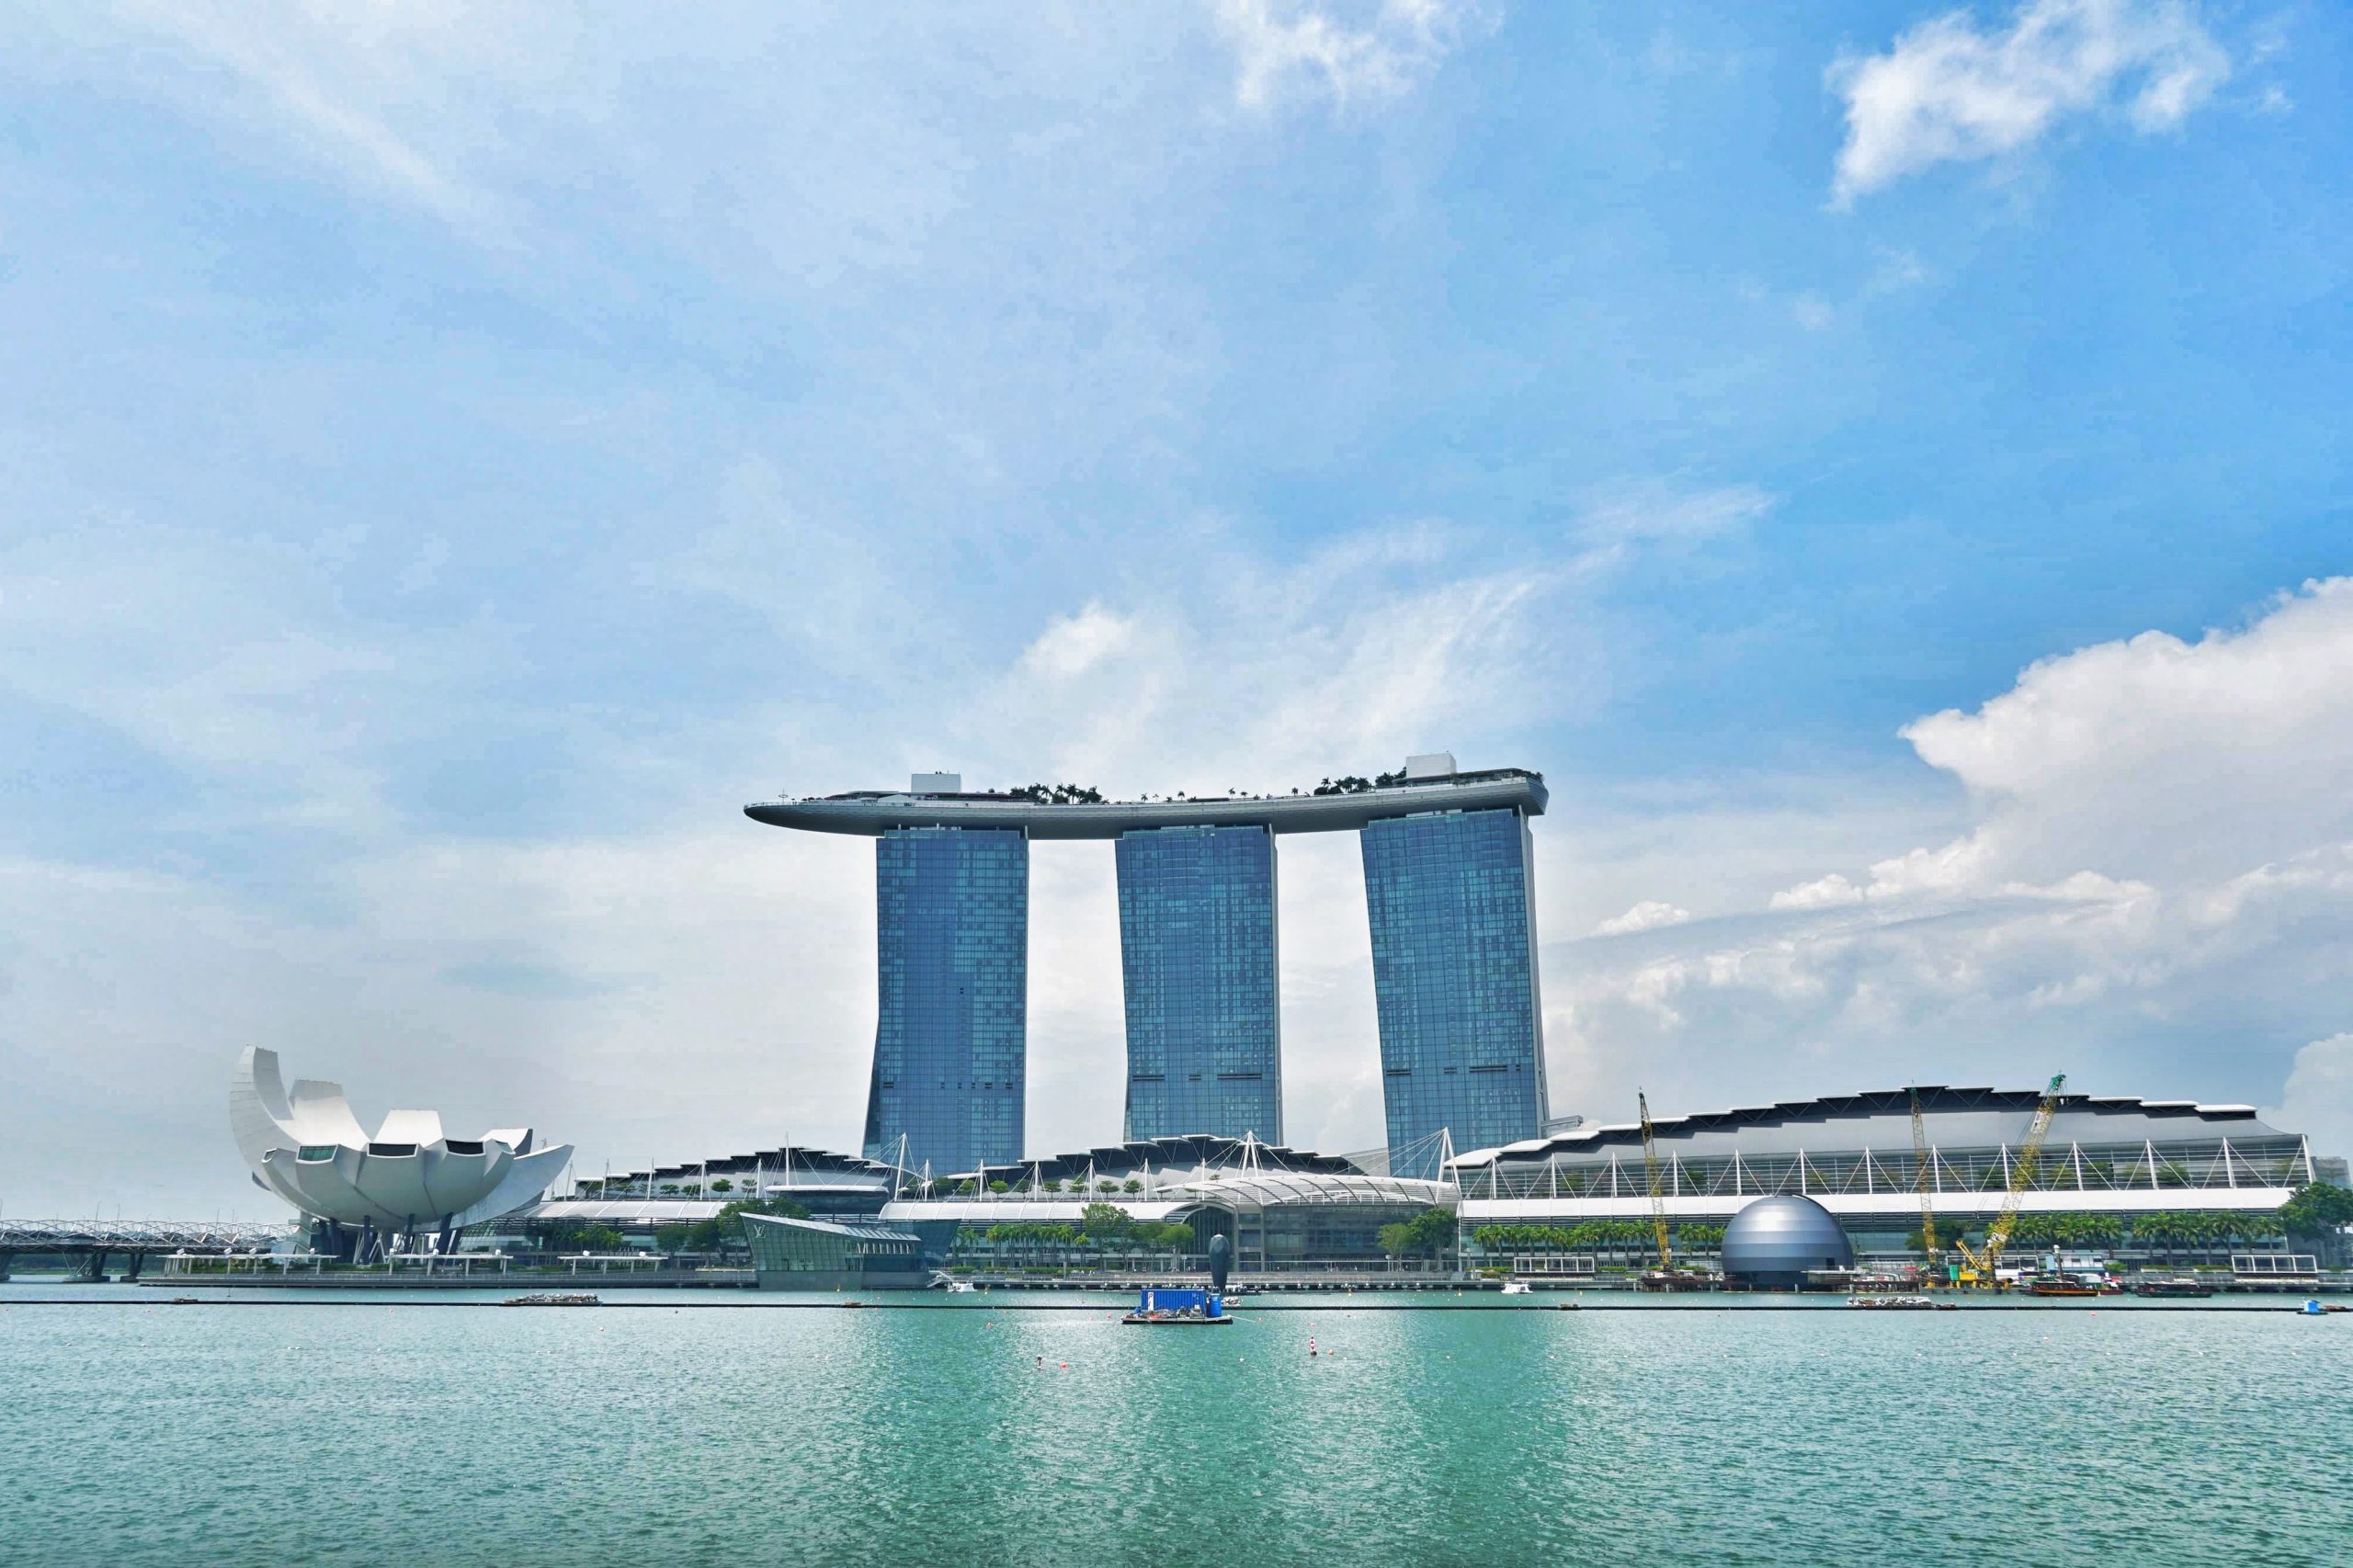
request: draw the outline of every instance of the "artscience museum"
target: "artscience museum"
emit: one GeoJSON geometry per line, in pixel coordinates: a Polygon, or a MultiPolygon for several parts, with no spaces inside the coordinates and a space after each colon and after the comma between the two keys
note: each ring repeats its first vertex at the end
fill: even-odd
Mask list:
{"type": "Polygon", "coordinates": [[[540,1198],[563,1170],[573,1152],[569,1145],[538,1146],[530,1128],[497,1129],[472,1139],[449,1137],[433,1110],[394,1109],[371,1135],[361,1128],[339,1085],[311,1079],[284,1085],[276,1051],[248,1047],[236,1064],[230,1097],[231,1128],[256,1183],[324,1226],[326,1250],[347,1258],[369,1259],[389,1251],[449,1250],[459,1231],[526,1207],[540,1198]]]}

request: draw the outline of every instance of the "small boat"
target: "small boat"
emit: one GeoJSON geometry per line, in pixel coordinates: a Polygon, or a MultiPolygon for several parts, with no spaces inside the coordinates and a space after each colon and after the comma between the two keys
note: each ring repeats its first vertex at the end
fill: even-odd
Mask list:
{"type": "Polygon", "coordinates": [[[1532,1287],[1528,1281],[1515,1279],[1505,1281],[1501,1287],[1501,1293],[1505,1295],[1532,1295],[1532,1287]]]}
{"type": "Polygon", "coordinates": [[[2141,1280],[2133,1288],[2133,1293],[2142,1297],[2163,1298],[2206,1298],[2214,1294],[2212,1287],[2202,1280],[2188,1277],[2176,1277],[2167,1278],[2141,1280]]]}
{"type": "Polygon", "coordinates": [[[2103,1293],[2099,1288],[2078,1279],[2063,1276],[2042,1276],[2032,1278],[2025,1286],[2026,1293],[2038,1297],[2077,1298],[2096,1298],[2103,1293]]]}
{"type": "Polygon", "coordinates": [[[1120,1319],[1123,1324],[1163,1326],[1225,1324],[1235,1321],[1224,1312],[1222,1297],[1217,1291],[1194,1289],[1154,1289],[1141,1291],[1139,1305],[1120,1319]]]}
{"type": "Polygon", "coordinates": [[[507,1299],[500,1304],[510,1307],[590,1307],[601,1305],[600,1299],[593,1294],[534,1294],[507,1299]]]}
{"type": "Polygon", "coordinates": [[[169,1304],[201,1304],[200,1299],[182,1296],[172,1298],[169,1304]]]}
{"type": "Polygon", "coordinates": [[[1956,1302],[1939,1301],[1925,1295],[1854,1295],[1847,1298],[1846,1304],[1848,1308],[1886,1311],[1956,1311],[1960,1308],[1956,1302]]]}

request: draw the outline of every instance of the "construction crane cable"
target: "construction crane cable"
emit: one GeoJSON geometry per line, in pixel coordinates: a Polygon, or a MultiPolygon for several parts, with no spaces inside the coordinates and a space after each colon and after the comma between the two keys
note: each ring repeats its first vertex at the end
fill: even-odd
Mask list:
{"type": "Polygon", "coordinates": [[[2031,1187],[2066,1077],[2063,1073],[2052,1077],[2039,1102],[2027,1134],[2011,1166],[2004,1200],[1980,1248],[1972,1248],[1964,1238],[1955,1244],[1970,1261],[1983,1289],[1998,1289],[1998,1264],[2017,1221],[2025,1192],[2031,1187]]]}
{"type": "Polygon", "coordinates": [[[1646,1096],[1638,1089],[1638,1108],[1654,1238],[1662,1272],[1671,1274],[1674,1268],[1665,1200],[1654,1142],[1653,1122],[1647,1108],[1646,1096]]]}
{"type": "Polygon", "coordinates": [[[1916,1088],[1911,1092],[1911,1117],[1915,1155],[1915,1188],[1920,1198],[1923,1221],[1922,1232],[1927,1275],[1932,1282],[1941,1273],[1939,1246],[1934,1210],[1933,1156],[1927,1138],[1921,1105],[1916,1088]]]}

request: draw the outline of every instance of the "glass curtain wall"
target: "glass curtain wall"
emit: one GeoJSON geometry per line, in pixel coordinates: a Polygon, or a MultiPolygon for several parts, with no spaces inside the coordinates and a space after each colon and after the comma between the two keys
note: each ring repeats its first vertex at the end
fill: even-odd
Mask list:
{"type": "Polygon", "coordinates": [[[1116,843],[1129,1074],[1124,1138],[1131,1140],[1204,1133],[1282,1142],[1274,843],[1271,832],[1261,826],[1183,826],[1127,832],[1116,843]]]}
{"type": "Polygon", "coordinates": [[[1459,1153],[1535,1137],[1547,1112],[1532,897],[1532,840],[1525,820],[1514,810],[1422,813],[1370,823],[1360,835],[1371,935],[1388,1142],[1393,1176],[1436,1177],[1438,1150],[1415,1148],[1446,1129],[1459,1153]]]}
{"type": "Polygon", "coordinates": [[[1026,1054],[1026,977],[1029,863],[1027,838],[1017,830],[913,828],[887,831],[877,842],[879,1013],[863,1148],[867,1158],[893,1162],[904,1134],[908,1166],[941,1174],[1017,1161],[1023,1149],[1026,1054]]]}

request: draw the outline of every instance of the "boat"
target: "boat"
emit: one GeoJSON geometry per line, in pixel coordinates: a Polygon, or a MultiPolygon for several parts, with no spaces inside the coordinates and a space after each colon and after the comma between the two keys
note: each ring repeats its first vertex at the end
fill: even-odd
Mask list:
{"type": "Polygon", "coordinates": [[[1529,1282],[1522,1280],[1507,1280],[1501,1286],[1501,1293],[1505,1295],[1526,1295],[1532,1294],[1532,1287],[1529,1282]]]}
{"type": "Polygon", "coordinates": [[[507,1299],[500,1304],[510,1307],[578,1307],[601,1305],[600,1299],[593,1294],[534,1294],[507,1299]]]}
{"type": "Polygon", "coordinates": [[[1849,1296],[1845,1303],[1848,1308],[1885,1311],[1960,1311],[1957,1302],[1940,1301],[1923,1295],[1893,1295],[1873,1294],[1849,1296]]]}
{"type": "Polygon", "coordinates": [[[1213,1290],[1152,1288],[1141,1291],[1138,1306],[1120,1320],[1128,1325],[1178,1326],[1222,1324],[1235,1321],[1224,1312],[1222,1294],[1213,1290]]]}
{"type": "Polygon", "coordinates": [[[1637,1290],[1649,1291],[1696,1291],[1716,1290],[1720,1283],[1718,1277],[1698,1270],[1675,1269],[1671,1270],[1651,1270],[1642,1273],[1637,1279],[1637,1290]]]}
{"type": "Polygon", "coordinates": [[[2074,1298],[2096,1298],[2104,1293],[2098,1287],[2070,1277],[2061,1276],[2038,1276],[2025,1283],[2025,1293],[2038,1297],[2074,1298]]]}
{"type": "Polygon", "coordinates": [[[2204,1281],[2191,1277],[2176,1277],[2167,1278],[2141,1280],[2134,1285],[2132,1293],[2143,1297],[2165,1298],[2206,1298],[2215,1294],[2212,1287],[2204,1281]]]}

